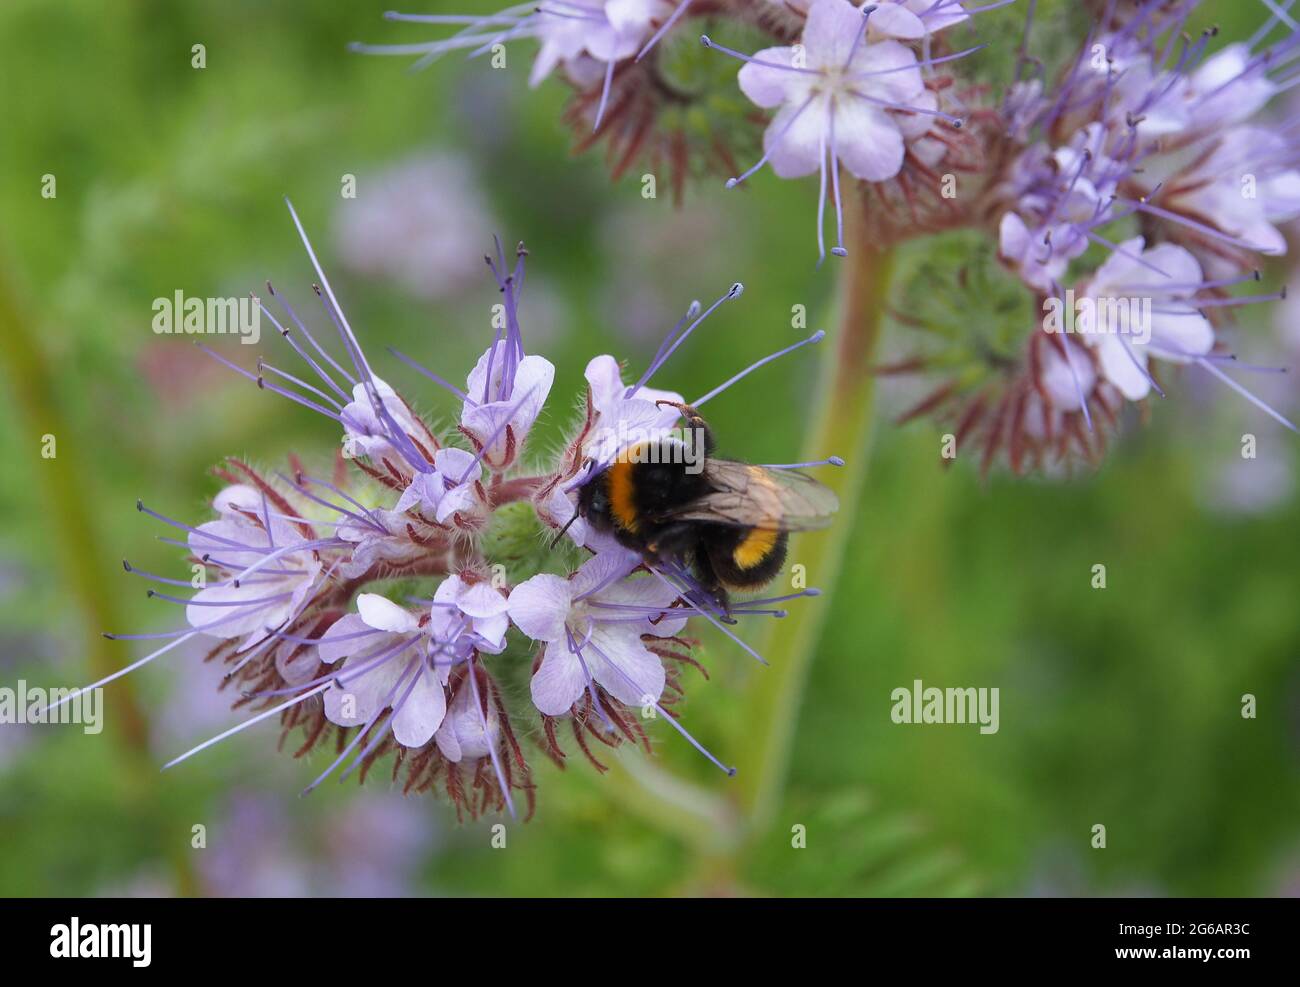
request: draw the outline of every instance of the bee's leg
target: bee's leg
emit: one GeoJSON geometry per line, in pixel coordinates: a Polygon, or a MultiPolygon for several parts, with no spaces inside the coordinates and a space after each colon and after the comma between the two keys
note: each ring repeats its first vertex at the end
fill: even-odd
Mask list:
{"type": "Polygon", "coordinates": [[[686,421],[688,428],[696,433],[696,441],[701,444],[705,457],[712,456],[715,446],[714,437],[711,428],[696,409],[687,404],[665,400],[659,400],[655,403],[660,406],[667,406],[677,408],[686,421]]]}
{"type": "Polygon", "coordinates": [[[687,560],[699,539],[698,526],[695,522],[675,522],[661,527],[644,542],[645,553],[655,560],[666,559],[681,561],[687,560]]]}
{"type": "Polygon", "coordinates": [[[726,592],[722,588],[715,573],[705,545],[700,536],[700,525],[696,522],[678,522],[663,526],[643,544],[642,551],[649,561],[656,562],[666,559],[670,559],[693,571],[696,583],[713,600],[704,602],[716,602],[721,610],[720,619],[732,624],[736,622],[729,614],[729,604],[726,592]]]}
{"type": "Polygon", "coordinates": [[[729,595],[722,585],[718,577],[706,542],[702,540],[696,544],[694,555],[694,569],[696,578],[700,585],[716,602],[721,612],[718,616],[724,623],[735,624],[739,621],[730,615],[731,608],[729,595]]]}

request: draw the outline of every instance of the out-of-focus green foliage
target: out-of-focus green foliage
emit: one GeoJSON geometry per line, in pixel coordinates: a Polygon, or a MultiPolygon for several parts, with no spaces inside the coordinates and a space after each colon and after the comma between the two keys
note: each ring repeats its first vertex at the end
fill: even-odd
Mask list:
{"type": "MultiPolygon", "coordinates": [[[[715,844],[708,823],[621,769],[601,778],[574,750],[563,773],[536,754],[538,817],[492,850],[487,821],[460,827],[444,802],[422,798],[394,807],[385,776],[296,798],[326,762],[273,757],[274,731],[255,730],[162,775],[127,767],[113,724],[122,687],[106,689],[108,730],[91,737],[72,727],[0,728],[0,894],[272,891],[298,885],[234,880],[291,869],[311,890],[349,893],[368,846],[395,842],[365,803],[390,807],[410,833],[389,891],[476,894],[1276,894],[1295,884],[1300,865],[1298,500],[1292,495],[1252,513],[1208,507],[1221,463],[1240,469],[1240,432],[1260,431],[1260,463],[1293,465],[1296,444],[1189,374],[1175,378],[1145,427],[1133,420],[1103,469],[1065,481],[981,479],[967,464],[941,469],[937,426],[878,426],[861,509],[840,521],[851,556],[828,602],[832,616],[812,669],[782,821],[737,860],[715,844]],[[912,684],[1001,688],[1001,731],[891,723],[891,690],[912,684]],[[1258,719],[1241,718],[1242,694],[1258,696],[1258,719]],[[250,799],[280,823],[249,824],[250,799]],[[1089,846],[1096,823],[1107,826],[1107,849],[1089,846]],[[1107,589],[1089,586],[1097,563],[1107,566],[1107,589]],[[207,849],[192,849],[193,826],[207,826],[207,849]],[[806,827],[806,850],[790,846],[797,826],[806,827]]],[[[743,192],[698,183],[679,213],[667,193],[645,200],[638,170],[611,186],[595,153],[573,160],[560,118],[565,86],[525,87],[531,48],[512,44],[506,70],[453,57],[412,75],[401,61],[347,54],[347,41],[419,40],[432,32],[382,21],[384,5],[213,0],[49,3],[9,0],[1,10],[0,259],[49,378],[57,420],[47,424],[7,395],[0,437],[0,684],[85,682],[87,601],[54,558],[62,517],[50,509],[39,440],[49,430],[82,467],[75,491],[98,541],[85,554],[121,631],[171,628],[177,616],[116,567],[122,556],[151,571],[187,575],[157,526],[132,509],[137,495],[169,515],[198,521],[218,484],[205,470],[231,453],[280,469],[289,450],[326,465],[338,441],[330,424],[212,365],[184,339],[150,332],[154,297],[258,291],[267,276],[320,326],[308,264],[281,200],[291,196],[373,361],[439,423],[454,420],[454,401],[383,353],[392,345],[456,381],[487,343],[488,275],[434,302],[343,267],[334,233],[340,212],[358,207],[392,164],[427,151],[465,156],[492,214],[483,227],[451,231],[471,256],[489,250],[493,233],[531,248],[524,335],[559,368],[536,451],[554,449],[575,415],[586,359],[610,351],[640,368],[691,298],[713,298],[740,279],[746,294],[723,308],[657,382],[694,397],[757,356],[797,339],[792,306],[829,317],[835,265],[812,266],[814,184],[757,176],[743,192]],[[357,176],[358,200],[340,198],[346,174],[357,176]],[[207,68],[191,68],[192,45],[206,45],[207,68]],[[43,175],[57,176],[57,199],[40,196],[43,175]]],[[[733,390],[709,408],[724,452],[759,462],[787,462],[798,448],[816,369],[806,353],[733,390]]],[[[130,683],[152,727],[152,765],[236,721],[204,701],[197,653],[178,651],[130,683]]],[[[761,668],[721,637],[704,633],[709,683],[688,669],[687,723],[721,754],[747,736],[735,696],[761,668]]],[[[658,766],[725,801],[729,782],[658,724],[658,766]]],[[[1228,37],[1246,34],[1257,10],[1211,1],[1228,37]]],[[[1011,58],[1018,35],[1006,14],[980,59],[1011,58]]],[[[918,395],[891,384],[881,398],[895,413],[918,395]]],[[[289,367],[283,343],[268,331],[259,350],[289,367]]],[[[920,245],[902,267],[937,278],[920,245]]],[[[1241,331],[1265,341],[1271,331],[1262,312],[1241,331]]],[[[893,326],[889,351],[907,353],[909,329],[893,326]]],[[[221,351],[250,366],[254,348],[230,344],[221,351]]],[[[121,664],[145,652],[143,643],[115,645],[121,664]]]]}

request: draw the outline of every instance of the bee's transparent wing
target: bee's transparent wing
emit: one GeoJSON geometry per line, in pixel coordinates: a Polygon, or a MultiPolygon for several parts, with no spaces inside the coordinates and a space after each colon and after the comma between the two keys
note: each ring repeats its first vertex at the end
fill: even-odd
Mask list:
{"type": "Polygon", "coordinates": [[[696,520],[736,526],[789,531],[816,529],[827,526],[838,507],[838,500],[834,492],[808,475],[792,470],[767,468],[733,461],[712,459],[707,461],[704,472],[712,492],[662,516],[661,520],[696,520]]]}

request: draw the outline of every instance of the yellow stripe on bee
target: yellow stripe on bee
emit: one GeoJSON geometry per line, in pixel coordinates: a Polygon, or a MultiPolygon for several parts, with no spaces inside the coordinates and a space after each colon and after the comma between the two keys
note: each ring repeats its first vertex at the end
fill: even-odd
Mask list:
{"type": "Polygon", "coordinates": [[[777,529],[763,528],[752,528],[733,552],[733,561],[742,570],[753,568],[763,562],[770,555],[776,544],[780,533],[777,529]]]}
{"type": "Polygon", "coordinates": [[[608,468],[608,491],[611,510],[617,522],[625,531],[635,532],[639,526],[635,502],[633,476],[633,463],[626,457],[621,457],[608,468]]]}

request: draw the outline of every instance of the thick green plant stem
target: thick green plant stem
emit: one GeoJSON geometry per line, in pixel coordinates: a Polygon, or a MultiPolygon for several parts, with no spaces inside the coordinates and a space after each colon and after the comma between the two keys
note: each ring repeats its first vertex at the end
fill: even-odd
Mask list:
{"type": "Polygon", "coordinates": [[[771,824],[782,797],[809,667],[814,660],[853,525],[862,517],[860,498],[865,478],[873,420],[874,377],[871,368],[884,315],[892,267],[892,253],[872,244],[863,201],[856,195],[846,205],[846,257],[839,261],[838,329],[824,353],[820,379],[804,446],[805,459],[813,460],[840,454],[846,461],[844,468],[823,468],[817,475],[837,492],[841,505],[835,523],[825,530],[800,535],[792,541],[788,565],[804,565],[809,586],[821,587],[822,596],[793,609],[787,618],[773,622],[759,649],[771,666],[755,670],[743,705],[743,745],[738,753],[737,789],[749,836],[758,836],[771,824]]]}
{"type": "MultiPolygon", "coordinates": [[[[31,458],[30,474],[41,486],[45,517],[51,521],[47,539],[53,550],[52,559],[77,602],[82,617],[87,672],[91,680],[102,679],[121,668],[121,655],[111,650],[100,631],[117,625],[114,602],[102,583],[105,575],[113,571],[102,551],[88,509],[93,502],[94,480],[86,478],[78,453],[78,442],[101,440],[84,434],[79,436],[68,427],[59,408],[46,361],[32,339],[33,324],[22,316],[4,258],[0,255],[0,364],[7,370],[20,440],[26,435],[31,458]],[[55,456],[47,459],[40,458],[43,435],[55,436],[55,456]]],[[[149,815],[174,874],[178,894],[191,895],[197,890],[187,856],[189,831],[168,832],[158,792],[158,773],[148,747],[148,729],[128,677],[106,687],[108,733],[116,737],[123,803],[149,815]]]]}

